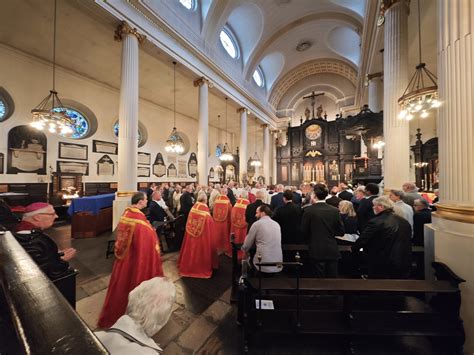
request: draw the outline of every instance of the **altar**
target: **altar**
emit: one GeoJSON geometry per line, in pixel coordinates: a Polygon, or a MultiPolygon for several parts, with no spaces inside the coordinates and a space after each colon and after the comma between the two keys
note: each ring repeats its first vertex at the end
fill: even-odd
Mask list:
{"type": "Polygon", "coordinates": [[[71,229],[71,234],[72,238],[84,238],[95,237],[102,233],[112,229],[112,222],[113,210],[112,206],[115,199],[115,193],[110,194],[106,194],[73,199],[68,209],[68,214],[72,216],[71,229]]]}
{"type": "Polygon", "coordinates": [[[371,182],[379,183],[383,178],[378,149],[372,144],[382,139],[383,133],[383,113],[375,113],[364,107],[358,115],[343,118],[339,116],[333,121],[328,121],[326,117],[322,117],[319,113],[317,118],[301,120],[300,125],[295,127],[288,127],[286,145],[277,146],[277,181],[281,184],[298,186],[302,183],[323,182],[331,186],[337,185],[341,181],[366,183],[371,182]],[[362,146],[367,146],[367,153],[363,155],[362,146]]]}

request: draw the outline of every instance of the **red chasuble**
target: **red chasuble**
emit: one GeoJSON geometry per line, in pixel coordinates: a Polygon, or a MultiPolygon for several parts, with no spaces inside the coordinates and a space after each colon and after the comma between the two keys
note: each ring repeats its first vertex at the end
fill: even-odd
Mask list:
{"type": "MultiPolygon", "coordinates": [[[[231,214],[231,234],[234,233],[235,237],[235,244],[243,244],[247,233],[247,225],[245,217],[246,208],[250,202],[247,199],[239,198],[236,202],[232,209],[231,214]]],[[[232,248],[230,244],[228,250],[226,253],[227,255],[232,256],[232,248]]],[[[243,252],[239,250],[238,256],[240,260],[243,256],[243,252]]]]}
{"type": "Polygon", "coordinates": [[[225,252],[229,249],[230,243],[231,212],[232,208],[231,202],[227,196],[220,194],[215,200],[213,211],[213,216],[215,224],[215,229],[216,247],[219,254],[225,252]]]}
{"type": "Polygon", "coordinates": [[[136,208],[129,207],[125,211],[121,218],[117,227],[115,246],[115,260],[106,297],[99,320],[98,326],[102,328],[109,328],[125,313],[128,302],[128,294],[142,282],[158,276],[164,276],[163,273],[159,246],[156,233],[142,212],[136,208]]]}
{"type": "Polygon", "coordinates": [[[192,208],[188,216],[183,243],[181,249],[178,264],[179,270],[181,275],[186,277],[205,278],[210,278],[212,275],[212,269],[217,267],[217,256],[214,239],[214,222],[210,214],[209,209],[206,204],[197,202],[192,208]]]}

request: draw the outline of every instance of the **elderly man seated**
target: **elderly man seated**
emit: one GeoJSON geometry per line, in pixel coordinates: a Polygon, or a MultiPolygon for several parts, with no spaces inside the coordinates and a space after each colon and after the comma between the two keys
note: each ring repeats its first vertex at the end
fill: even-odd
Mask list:
{"type": "Polygon", "coordinates": [[[157,277],[143,282],[129,293],[127,309],[126,314],[122,316],[114,323],[112,327],[103,331],[99,331],[95,333],[98,338],[112,355],[145,354],[156,354],[163,350],[159,346],[151,337],[166,325],[170,317],[176,296],[176,292],[174,284],[168,279],[163,277],[157,277]]]}

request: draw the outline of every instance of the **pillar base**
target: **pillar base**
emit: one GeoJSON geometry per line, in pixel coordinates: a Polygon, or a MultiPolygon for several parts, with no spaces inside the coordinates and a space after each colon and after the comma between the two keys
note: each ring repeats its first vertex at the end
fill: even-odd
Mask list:
{"type": "Polygon", "coordinates": [[[433,214],[432,224],[426,225],[425,229],[431,229],[434,234],[434,248],[435,260],[446,264],[460,277],[467,281],[460,284],[462,301],[461,310],[461,317],[464,323],[464,327],[466,334],[466,341],[464,347],[464,353],[469,354],[474,353],[474,309],[472,306],[474,303],[474,224],[460,222],[441,218],[433,214]]]}
{"type": "Polygon", "coordinates": [[[112,230],[114,231],[123,213],[128,206],[130,206],[131,200],[131,194],[116,193],[116,197],[114,201],[113,202],[113,217],[112,230]]]}

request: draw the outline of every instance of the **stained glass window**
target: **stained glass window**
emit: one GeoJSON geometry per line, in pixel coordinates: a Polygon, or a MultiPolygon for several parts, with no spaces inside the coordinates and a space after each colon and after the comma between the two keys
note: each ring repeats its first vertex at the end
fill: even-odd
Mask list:
{"type": "Polygon", "coordinates": [[[65,109],[64,113],[74,121],[73,130],[73,134],[61,135],[65,137],[77,139],[83,138],[89,134],[90,128],[90,124],[88,119],[80,112],[72,108],[62,108],[56,107],[53,111],[60,112],[65,109]]]}
{"type": "Polygon", "coordinates": [[[224,28],[220,33],[220,41],[222,45],[226,51],[229,55],[231,57],[235,60],[238,56],[238,48],[235,40],[233,34],[232,35],[228,28],[224,28]]]}
{"type": "Polygon", "coordinates": [[[2,121],[6,115],[7,110],[6,105],[7,104],[3,101],[4,100],[0,98],[0,121],[2,121]]]}
{"type": "Polygon", "coordinates": [[[180,4],[186,8],[186,9],[190,10],[194,10],[195,8],[195,0],[179,0],[180,4]]]}
{"type": "MultiPolygon", "coordinates": [[[[113,129],[115,137],[118,137],[119,133],[119,123],[118,121],[114,123],[113,129]]],[[[139,129],[138,132],[138,145],[140,146],[142,142],[142,135],[139,129]]]]}

